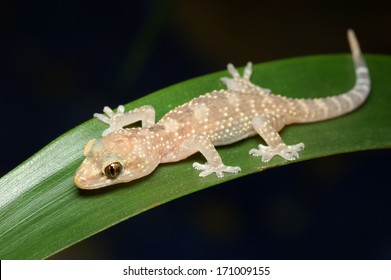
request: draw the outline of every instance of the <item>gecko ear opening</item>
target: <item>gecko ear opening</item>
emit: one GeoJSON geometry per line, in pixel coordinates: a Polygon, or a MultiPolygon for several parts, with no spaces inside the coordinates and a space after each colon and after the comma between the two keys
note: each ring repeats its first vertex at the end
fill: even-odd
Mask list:
{"type": "Polygon", "coordinates": [[[87,156],[87,155],[91,149],[92,146],[96,140],[97,139],[92,139],[88,141],[84,148],[83,154],[85,155],[83,156],[87,156]]]}

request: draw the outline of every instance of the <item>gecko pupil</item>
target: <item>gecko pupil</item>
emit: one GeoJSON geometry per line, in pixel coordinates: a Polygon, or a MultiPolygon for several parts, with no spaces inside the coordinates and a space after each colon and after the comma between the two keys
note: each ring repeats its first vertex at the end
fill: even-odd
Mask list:
{"type": "Polygon", "coordinates": [[[113,162],[106,166],[104,170],[104,173],[107,178],[112,179],[116,178],[120,173],[122,171],[122,167],[121,163],[117,162],[113,162]]]}

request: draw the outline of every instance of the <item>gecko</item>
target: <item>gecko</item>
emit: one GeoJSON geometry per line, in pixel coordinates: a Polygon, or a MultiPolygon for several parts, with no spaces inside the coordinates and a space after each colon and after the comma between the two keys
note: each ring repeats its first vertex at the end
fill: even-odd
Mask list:
{"type": "Polygon", "coordinates": [[[227,68],[232,77],[220,78],[227,88],[210,92],[195,98],[188,102],[171,110],[155,123],[155,110],[149,104],[126,112],[121,104],[115,112],[109,107],[104,107],[103,114],[94,113],[94,117],[110,126],[102,134],[102,138],[89,140],[84,149],[85,159],[75,173],[74,180],[76,186],[82,189],[96,189],[120,183],[129,182],[147,175],[154,171],[159,164],[180,161],[198,152],[202,154],[207,161],[203,164],[195,162],[192,167],[200,172],[199,176],[204,177],[214,173],[219,177],[223,177],[225,173],[237,173],[241,171],[241,167],[225,165],[215,147],[230,144],[251,136],[259,135],[266,143],[248,151],[251,156],[261,157],[262,162],[267,162],[276,155],[286,160],[291,161],[299,158],[299,153],[306,146],[302,143],[288,145],[282,139],[279,133],[285,126],[295,123],[308,123],[332,119],[348,113],[358,108],[368,97],[371,85],[369,71],[354,32],[350,28],[347,33],[356,77],[354,86],[348,91],[339,95],[322,98],[306,99],[290,98],[274,94],[268,89],[256,85],[251,82],[252,66],[251,62],[246,64],[242,77],[232,64],[228,64],[227,68]],[[141,127],[125,127],[141,120],[141,127]]]}

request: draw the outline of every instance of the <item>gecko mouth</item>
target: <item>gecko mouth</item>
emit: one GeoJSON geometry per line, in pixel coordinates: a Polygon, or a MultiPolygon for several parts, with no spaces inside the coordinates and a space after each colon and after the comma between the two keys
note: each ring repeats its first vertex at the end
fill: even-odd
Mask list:
{"type": "Polygon", "coordinates": [[[75,175],[74,180],[74,182],[77,187],[81,189],[90,190],[102,188],[113,184],[118,183],[116,179],[114,183],[114,180],[105,178],[106,177],[102,176],[98,179],[93,180],[89,179],[85,179],[85,178],[81,176],[75,175]]]}
{"type": "Polygon", "coordinates": [[[110,179],[107,179],[101,171],[96,168],[95,169],[93,164],[92,166],[89,161],[85,160],[77,170],[74,177],[74,182],[77,187],[81,189],[85,189],[88,190],[101,188],[106,186],[112,184],[114,180],[110,179]]]}
{"type": "MultiPolygon", "coordinates": [[[[92,189],[97,189],[105,186],[104,182],[103,180],[95,179],[96,180],[87,179],[79,174],[77,172],[74,177],[74,182],[77,187],[81,189],[91,190],[92,189]]],[[[104,179],[103,177],[102,179],[104,179]]]]}

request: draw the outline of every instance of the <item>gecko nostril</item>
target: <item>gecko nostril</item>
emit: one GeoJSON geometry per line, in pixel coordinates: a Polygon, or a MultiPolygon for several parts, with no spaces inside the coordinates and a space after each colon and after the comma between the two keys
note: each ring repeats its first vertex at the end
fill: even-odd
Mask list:
{"type": "Polygon", "coordinates": [[[87,185],[87,181],[80,176],[75,176],[74,178],[74,182],[77,187],[81,189],[85,189],[86,188],[85,186],[87,185]]]}

